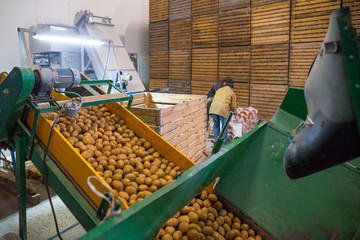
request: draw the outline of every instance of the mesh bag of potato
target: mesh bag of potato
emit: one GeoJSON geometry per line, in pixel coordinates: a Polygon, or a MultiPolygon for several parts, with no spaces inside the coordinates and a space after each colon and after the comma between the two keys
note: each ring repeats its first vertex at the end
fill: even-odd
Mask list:
{"type": "MultiPolygon", "coordinates": [[[[153,148],[151,143],[145,138],[138,137],[132,130],[128,128],[125,122],[116,115],[109,112],[107,108],[102,105],[80,108],[77,116],[73,118],[66,116],[62,113],[55,126],[70,143],[84,158],[93,168],[114,190],[120,200],[130,206],[141,200],[162,187],[173,181],[181,171],[180,167],[164,158],[153,148]]],[[[47,118],[51,120],[55,119],[57,113],[52,113],[47,118]]]]}
{"type": "Polygon", "coordinates": [[[262,240],[261,236],[256,234],[254,230],[250,228],[248,224],[244,223],[231,212],[229,212],[223,208],[223,205],[216,195],[203,190],[200,195],[190,201],[191,202],[179,211],[162,226],[155,240],[221,240],[225,239],[244,240],[262,240]]]}

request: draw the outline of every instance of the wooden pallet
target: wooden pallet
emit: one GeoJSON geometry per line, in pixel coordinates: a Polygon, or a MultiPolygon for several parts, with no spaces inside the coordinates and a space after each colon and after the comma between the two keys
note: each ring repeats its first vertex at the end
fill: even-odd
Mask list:
{"type": "Polygon", "coordinates": [[[158,88],[163,89],[167,88],[168,86],[168,79],[158,79],[150,78],[149,81],[149,90],[153,90],[158,88]]]}
{"type": "Polygon", "coordinates": [[[290,12],[290,0],[279,2],[263,5],[257,6],[253,6],[251,10],[252,11],[251,16],[251,39],[252,45],[276,44],[289,42],[290,12]]]}
{"type": "MultiPolygon", "coordinates": [[[[201,155],[197,153],[205,148],[206,132],[206,97],[197,95],[173,94],[151,93],[134,94],[135,99],[130,111],[170,143],[194,161],[198,160],[201,155]]],[[[127,104],[125,101],[123,105],[127,104]]]]}
{"type": "Polygon", "coordinates": [[[162,22],[150,23],[149,26],[149,45],[150,51],[167,50],[168,50],[169,40],[169,38],[168,21],[160,21],[162,22]]]}
{"type": "Polygon", "coordinates": [[[245,8],[250,6],[250,0],[219,0],[219,12],[233,10],[241,8],[245,8]]]}
{"type": "Polygon", "coordinates": [[[216,14],[212,14],[197,16],[193,16],[192,27],[192,47],[195,48],[206,48],[217,47],[218,45],[218,36],[217,32],[218,22],[218,13],[214,13],[216,14]]]}
{"type": "Polygon", "coordinates": [[[192,71],[191,90],[192,94],[207,94],[211,88],[218,80],[218,48],[208,48],[206,49],[192,49],[192,71]]]}
{"type": "Polygon", "coordinates": [[[343,2],[343,6],[345,7],[349,7],[350,9],[350,10],[352,21],[353,26],[357,29],[357,33],[360,34],[360,1],[358,0],[344,0],[343,2]]]}
{"type": "Polygon", "coordinates": [[[303,43],[291,44],[290,60],[289,69],[289,87],[297,87],[304,88],[309,70],[321,46],[321,42],[317,42],[313,43],[303,43]]]}
{"type": "Polygon", "coordinates": [[[191,0],[169,0],[169,20],[177,20],[187,18],[191,18],[191,0]]]}
{"type": "Polygon", "coordinates": [[[258,119],[269,121],[272,117],[279,107],[287,91],[288,87],[287,85],[280,85],[258,84],[250,84],[250,105],[258,110],[258,119]]]}
{"type": "Polygon", "coordinates": [[[276,45],[272,45],[256,46],[252,47],[251,54],[251,73],[250,78],[251,83],[258,84],[287,84],[288,78],[288,44],[280,44],[276,45]]]}
{"type": "Polygon", "coordinates": [[[149,17],[149,21],[150,23],[167,20],[168,18],[168,0],[150,0],[149,5],[149,13],[150,11],[149,17]]]}
{"type": "Polygon", "coordinates": [[[168,51],[151,51],[149,55],[150,65],[149,63],[150,71],[150,78],[158,78],[167,79],[168,77],[168,51]]]}
{"type": "Polygon", "coordinates": [[[327,31],[331,12],[335,10],[340,7],[340,0],[295,0],[292,5],[291,28],[291,43],[310,42],[323,41],[327,31]]]}
{"type": "Polygon", "coordinates": [[[231,11],[223,12],[219,14],[219,44],[221,47],[242,46],[250,45],[251,41],[250,34],[250,8],[244,8],[240,9],[231,11]]]}
{"type": "Polygon", "coordinates": [[[219,53],[219,80],[221,80],[228,76],[232,78],[235,83],[248,83],[250,79],[250,47],[239,47],[235,48],[229,47],[227,48],[220,48],[219,53]]]}
{"type": "Polygon", "coordinates": [[[192,16],[197,16],[202,15],[213,14],[218,13],[219,5],[219,0],[192,0],[192,16]]]}
{"type": "Polygon", "coordinates": [[[191,49],[191,43],[192,45],[191,38],[191,18],[186,18],[188,19],[183,19],[169,22],[169,48],[172,49],[183,49],[188,48],[186,49],[191,49]]]}
{"type": "Polygon", "coordinates": [[[169,79],[169,85],[170,91],[171,93],[184,94],[191,94],[191,81],[189,80],[170,79],[169,79]]]}
{"type": "Polygon", "coordinates": [[[191,79],[191,49],[179,49],[175,50],[170,50],[169,53],[169,77],[170,79],[189,80],[191,79]]]}

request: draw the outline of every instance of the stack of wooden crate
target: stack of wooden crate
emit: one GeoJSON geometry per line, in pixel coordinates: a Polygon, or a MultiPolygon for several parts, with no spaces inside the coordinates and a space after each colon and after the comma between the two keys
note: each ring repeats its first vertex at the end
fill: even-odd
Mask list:
{"type": "Polygon", "coordinates": [[[210,89],[218,80],[218,36],[217,32],[218,26],[218,0],[192,0],[192,73],[191,90],[192,94],[206,94],[210,89]]]}
{"type": "Polygon", "coordinates": [[[169,0],[169,70],[169,87],[171,92],[176,93],[182,93],[191,94],[191,0],[169,0]]]}
{"type": "MultiPolygon", "coordinates": [[[[242,105],[251,105],[259,110],[259,119],[270,120],[280,104],[284,95],[289,87],[304,87],[309,69],[316,56],[327,31],[331,12],[340,7],[341,0],[166,0],[151,0],[153,7],[150,14],[150,22],[157,22],[169,20],[169,51],[158,49],[165,41],[161,37],[157,39],[157,43],[150,43],[158,60],[151,64],[150,69],[151,76],[160,84],[159,78],[169,82],[170,88],[173,92],[199,94],[206,94],[214,84],[227,76],[232,77],[235,82],[235,91],[239,100],[242,105]],[[160,4],[169,4],[169,17],[160,9],[160,4]],[[169,62],[165,61],[165,57],[168,53],[169,62]],[[158,12],[152,16],[155,8],[158,12]],[[168,79],[164,78],[168,72],[168,79]]],[[[353,24],[360,32],[360,0],[342,0],[343,6],[350,7],[353,24]]],[[[154,58],[151,51],[150,58],[154,58]]]]}
{"type": "Polygon", "coordinates": [[[169,57],[168,40],[169,42],[168,23],[168,0],[157,0],[155,1],[150,1],[150,8],[149,41],[150,52],[149,54],[150,70],[149,89],[161,88],[162,89],[168,87],[169,57]]]}

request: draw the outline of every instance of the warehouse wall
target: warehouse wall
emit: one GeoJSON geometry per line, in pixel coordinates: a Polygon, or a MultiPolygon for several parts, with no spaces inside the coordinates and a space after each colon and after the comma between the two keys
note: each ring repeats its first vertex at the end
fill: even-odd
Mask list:
{"type": "Polygon", "coordinates": [[[21,27],[28,28],[39,23],[52,23],[73,24],[73,20],[76,12],[87,9],[94,13],[95,15],[111,17],[114,24],[119,35],[125,35],[125,45],[128,52],[138,53],[140,61],[139,74],[144,83],[148,83],[148,34],[149,12],[149,5],[148,1],[121,0],[0,0],[0,71],[9,71],[15,66],[20,66],[20,55],[17,31],[17,27],[21,27]]]}
{"type": "MultiPolygon", "coordinates": [[[[231,76],[235,82],[235,89],[239,102],[243,105],[250,105],[258,109],[260,119],[269,120],[278,108],[289,87],[304,87],[308,71],[326,33],[331,12],[340,7],[340,0],[150,0],[150,24],[149,28],[150,60],[150,89],[158,87],[169,87],[172,92],[199,94],[206,94],[213,84],[227,76],[231,76]]],[[[344,6],[350,6],[354,25],[360,31],[360,0],[343,0],[344,6]]]]}

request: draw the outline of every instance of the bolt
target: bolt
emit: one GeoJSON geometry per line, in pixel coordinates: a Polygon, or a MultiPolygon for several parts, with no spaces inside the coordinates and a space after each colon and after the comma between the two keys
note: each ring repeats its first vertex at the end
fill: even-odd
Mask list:
{"type": "Polygon", "coordinates": [[[2,93],[4,97],[8,96],[9,94],[9,90],[6,88],[5,88],[2,93]]]}
{"type": "Polygon", "coordinates": [[[355,88],[360,88],[360,84],[358,82],[356,85],[355,83],[355,88]]]}
{"type": "Polygon", "coordinates": [[[346,25],[343,30],[346,31],[350,30],[349,29],[348,25],[347,27],[346,25]]]}
{"type": "Polygon", "coordinates": [[[352,55],[349,55],[349,59],[352,59],[350,60],[354,59],[354,55],[350,54],[352,55]]]}

